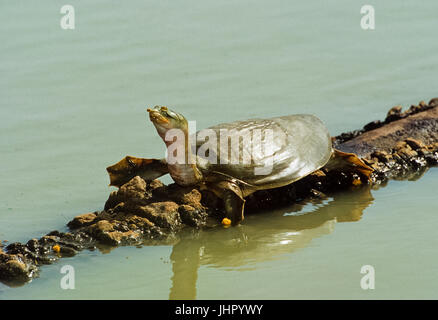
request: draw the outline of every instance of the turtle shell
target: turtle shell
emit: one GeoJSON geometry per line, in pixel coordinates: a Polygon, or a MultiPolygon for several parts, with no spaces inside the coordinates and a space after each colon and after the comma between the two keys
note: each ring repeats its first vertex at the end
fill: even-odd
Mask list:
{"type": "Polygon", "coordinates": [[[198,168],[206,175],[213,173],[220,173],[234,178],[261,189],[272,188],[289,184],[302,178],[324,166],[330,159],[332,152],[331,138],[327,129],[320,119],[312,115],[299,114],[266,119],[255,119],[219,124],[197,132],[196,154],[198,168]]]}

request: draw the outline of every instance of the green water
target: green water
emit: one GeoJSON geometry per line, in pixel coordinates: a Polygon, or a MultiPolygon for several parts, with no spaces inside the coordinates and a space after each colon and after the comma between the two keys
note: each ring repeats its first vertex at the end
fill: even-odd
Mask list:
{"type": "MultiPolygon", "coordinates": [[[[399,103],[405,106],[438,96],[437,63],[438,5],[437,1],[370,1],[376,11],[376,30],[366,32],[360,28],[360,1],[339,0],[336,5],[323,1],[302,2],[282,1],[131,1],[123,6],[116,1],[72,1],[76,15],[76,30],[62,30],[59,25],[61,2],[4,1],[0,2],[0,153],[0,240],[26,241],[55,229],[65,230],[65,224],[77,214],[101,209],[110,191],[105,168],[128,154],[141,157],[163,157],[164,145],[145,116],[145,107],[159,104],[171,106],[196,122],[198,129],[224,121],[307,112],[320,116],[333,135],[359,127],[372,120],[384,118],[388,108],[399,103]]],[[[118,248],[106,254],[97,251],[87,252],[42,268],[41,277],[20,288],[10,288],[0,284],[0,299],[82,298],[165,299],[170,297],[207,299],[394,298],[438,298],[436,187],[438,169],[433,168],[417,181],[392,181],[384,188],[331,195],[323,203],[308,203],[272,212],[248,215],[242,227],[203,233],[196,239],[186,239],[176,246],[130,247],[118,248]],[[62,290],[60,269],[65,263],[75,267],[76,290],[62,290]],[[362,265],[372,265],[376,271],[375,290],[361,290],[362,265]]]]}

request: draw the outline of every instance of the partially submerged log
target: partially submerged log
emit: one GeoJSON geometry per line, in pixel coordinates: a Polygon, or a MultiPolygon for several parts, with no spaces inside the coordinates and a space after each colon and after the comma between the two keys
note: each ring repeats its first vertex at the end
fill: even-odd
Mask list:
{"type": "MultiPolygon", "coordinates": [[[[31,239],[26,244],[12,243],[3,250],[0,244],[0,280],[10,286],[22,285],[38,275],[39,265],[52,263],[63,257],[70,257],[85,249],[93,250],[97,248],[104,251],[120,245],[140,245],[173,244],[177,243],[180,235],[188,230],[195,232],[203,229],[219,227],[223,213],[222,202],[208,191],[201,191],[193,187],[181,187],[175,184],[164,185],[158,180],[147,182],[137,176],[124,185],[117,191],[112,192],[105,204],[103,211],[83,214],[76,217],[67,224],[71,232],[52,231],[39,239],[31,239]]],[[[438,164],[438,98],[434,98],[427,104],[423,102],[402,113],[400,105],[392,108],[384,121],[375,121],[368,124],[362,129],[342,134],[333,138],[333,145],[341,151],[357,153],[369,165],[375,169],[370,184],[379,185],[392,178],[408,178],[420,174],[425,168],[438,164]]],[[[360,190],[360,186],[368,183],[367,179],[351,172],[331,171],[324,168],[286,187],[269,190],[258,191],[247,198],[246,212],[277,208],[308,198],[322,198],[324,193],[350,188],[360,190]]]]}

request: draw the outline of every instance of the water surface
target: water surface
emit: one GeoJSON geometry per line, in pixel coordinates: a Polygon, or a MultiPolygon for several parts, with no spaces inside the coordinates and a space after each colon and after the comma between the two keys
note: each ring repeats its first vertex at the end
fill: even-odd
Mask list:
{"type": "MultiPolygon", "coordinates": [[[[145,115],[145,107],[159,104],[171,106],[198,123],[198,129],[224,121],[307,112],[321,117],[333,135],[361,127],[367,122],[384,117],[389,107],[398,104],[407,105],[437,96],[437,1],[370,2],[376,9],[376,31],[365,31],[360,28],[360,2],[343,0],[331,4],[321,0],[309,2],[267,1],[131,1],[127,4],[101,1],[73,1],[76,13],[76,30],[62,30],[59,25],[61,4],[52,2],[3,1],[0,5],[0,91],[0,179],[0,239],[23,242],[54,229],[64,230],[66,222],[77,214],[101,209],[110,191],[105,168],[128,154],[141,157],[163,157],[164,147],[145,115]]],[[[436,211],[436,189],[437,169],[431,169],[418,182],[393,181],[385,188],[332,195],[322,203],[308,203],[272,212],[249,215],[241,228],[211,231],[194,240],[187,239],[177,246],[133,247],[118,248],[109,253],[87,252],[42,268],[41,277],[24,287],[12,288],[0,285],[0,299],[81,298],[166,299],[170,297],[195,297],[201,299],[385,298],[437,298],[436,211]],[[60,270],[64,263],[74,265],[76,272],[76,290],[60,290],[60,270]],[[359,287],[361,265],[372,264],[376,270],[376,289],[365,291],[359,287]],[[182,257],[191,256],[186,265],[182,257]]]]}

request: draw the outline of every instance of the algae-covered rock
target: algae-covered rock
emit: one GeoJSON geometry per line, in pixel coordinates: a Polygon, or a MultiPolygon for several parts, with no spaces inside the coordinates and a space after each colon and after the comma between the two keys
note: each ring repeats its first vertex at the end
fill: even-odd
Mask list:
{"type": "Polygon", "coordinates": [[[108,209],[113,208],[119,203],[128,201],[131,203],[141,203],[149,198],[150,198],[151,194],[146,192],[147,183],[143,179],[138,176],[136,176],[128,182],[120,187],[118,191],[115,191],[111,193],[109,198],[105,204],[105,210],[110,210],[108,209]]]}
{"type": "Polygon", "coordinates": [[[179,211],[182,223],[183,223],[189,226],[198,228],[203,226],[206,224],[206,220],[208,216],[208,215],[205,211],[201,210],[198,209],[190,205],[182,204],[184,205],[179,206],[178,211],[179,211]]]}
{"type": "Polygon", "coordinates": [[[29,262],[22,254],[9,254],[4,252],[0,248],[0,279],[7,284],[11,286],[15,286],[20,285],[29,281],[36,275],[38,269],[34,264],[29,262]]]}
{"type": "Polygon", "coordinates": [[[181,226],[181,219],[179,215],[178,209],[179,205],[174,202],[170,201],[165,201],[161,202],[152,203],[146,206],[140,206],[136,212],[139,216],[144,217],[161,227],[170,229],[174,230],[181,226]]]}
{"type": "Polygon", "coordinates": [[[67,224],[69,228],[73,229],[82,227],[90,225],[95,221],[97,216],[97,212],[92,212],[94,213],[90,213],[82,214],[77,216],[67,224]]]}

